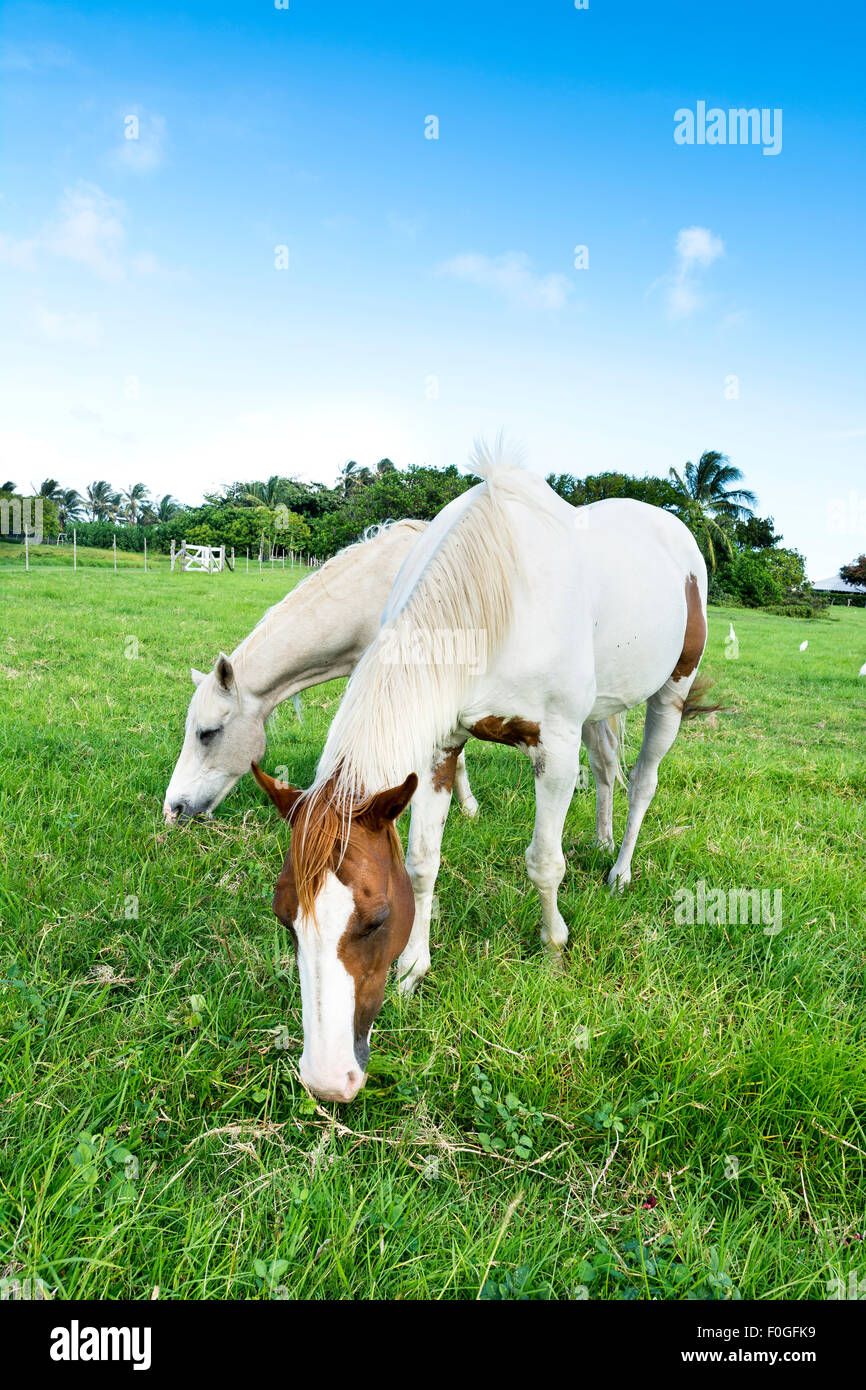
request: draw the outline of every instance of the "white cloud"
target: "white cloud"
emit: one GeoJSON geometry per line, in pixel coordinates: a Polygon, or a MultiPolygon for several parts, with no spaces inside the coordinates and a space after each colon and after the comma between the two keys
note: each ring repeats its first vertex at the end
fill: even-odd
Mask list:
{"type": "Polygon", "coordinates": [[[129,270],[144,276],[179,274],[166,271],[152,252],[142,251],[131,254],[127,252],[126,209],[123,203],[107,194],[97,186],[83,181],[65,189],[56,212],[35,236],[16,240],[0,233],[0,264],[19,270],[35,270],[40,256],[46,253],[87,267],[103,279],[114,281],[124,279],[129,270]]]}
{"type": "Polygon", "coordinates": [[[24,239],[16,241],[0,233],[0,263],[19,270],[31,270],[36,268],[36,251],[38,244],[37,239],[24,239]]]}
{"type": "Polygon", "coordinates": [[[359,225],[357,218],[351,215],[343,214],[337,214],[331,217],[324,218],[321,225],[327,230],[332,231],[346,231],[354,228],[359,225]]]}
{"type": "Polygon", "coordinates": [[[672,269],[650,287],[650,292],[660,284],[665,286],[666,311],[671,319],[682,319],[690,317],[702,308],[705,302],[701,289],[701,274],[725,253],[723,239],[706,228],[694,225],[678,231],[675,246],[675,260],[672,269]]]}
{"type": "Polygon", "coordinates": [[[496,258],[474,253],[460,254],[438,266],[437,273],[491,290],[511,303],[526,307],[557,310],[563,307],[573,287],[568,278],[560,273],[537,274],[531,268],[530,258],[524,253],[508,252],[496,258]]]}
{"type": "Polygon", "coordinates": [[[136,273],[144,275],[151,275],[158,274],[161,269],[158,259],[152,252],[144,252],[134,255],[131,259],[131,266],[136,273]]]}
{"type": "Polygon", "coordinates": [[[738,327],[748,322],[750,315],[750,310],[745,309],[731,311],[725,315],[722,321],[722,328],[725,329],[738,327]]]}
{"type": "Polygon", "coordinates": [[[43,234],[46,247],[55,255],[84,264],[104,279],[121,279],[125,273],[121,257],[126,239],[124,223],[125,209],[122,203],[106,194],[98,186],[81,181],[72,188],[67,188],[62,196],[58,218],[43,234]]]}
{"type": "Polygon", "coordinates": [[[387,218],[389,229],[399,238],[413,242],[422,227],[422,220],[402,217],[390,211],[387,218]]]}
{"type": "Polygon", "coordinates": [[[707,267],[724,254],[724,244],[721,238],[714,235],[707,228],[693,226],[688,228],[681,229],[677,236],[676,251],[681,267],[687,270],[696,265],[707,267]]]}
{"type": "Polygon", "coordinates": [[[11,72],[22,72],[33,73],[43,70],[63,68],[70,66],[72,62],[72,54],[67,50],[55,44],[38,44],[26,45],[14,43],[6,43],[0,51],[0,70],[11,72]]]}
{"type": "Polygon", "coordinates": [[[102,339],[103,328],[98,313],[57,312],[40,307],[35,310],[33,317],[33,325],[39,336],[50,342],[57,343],[75,343],[92,346],[102,339]]]}
{"type": "Polygon", "coordinates": [[[119,147],[114,153],[114,162],[129,171],[143,173],[153,172],[161,166],[165,159],[166,125],[165,118],[139,109],[124,115],[123,128],[119,147]]]}

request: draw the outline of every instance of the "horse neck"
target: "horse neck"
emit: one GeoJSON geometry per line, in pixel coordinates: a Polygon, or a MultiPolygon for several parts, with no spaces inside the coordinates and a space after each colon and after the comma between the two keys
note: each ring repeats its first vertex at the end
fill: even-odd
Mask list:
{"type": "Polygon", "coordinates": [[[381,555],[363,557],[363,547],[355,562],[336,573],[326,567],[313,574],[274,608],[232,654],[241,685],[260,701],[264,718],[279,704],[309,686],[350,674],[377,631],[379,617],[403,554],[385,557],[381,555]]]}

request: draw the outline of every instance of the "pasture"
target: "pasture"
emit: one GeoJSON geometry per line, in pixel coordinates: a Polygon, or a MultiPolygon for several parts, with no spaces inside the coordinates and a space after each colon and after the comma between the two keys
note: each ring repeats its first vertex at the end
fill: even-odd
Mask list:
{"type": "MultiPolygon", "coordinates": [[[[686,726],[661,768],[659,792],[643,826],[630,892],[613,898],[602,883],[611,860],[593,847],[593,793],[577,790],[565,829],[568,868],[559,899],[571,933],[564,972],[553,973],[540,950],[538,906],[522,862],[534,815],[529,762],[498,746],[471,742],[466,761],[481,815],[471,823],[452,810],[444,837],[432,970],[413,999],[399,1000],[391,984],[375,1033],[370,1083],[350,1107],[315,1105],[296,1079],[301,1010],[290,941],[269,907],[288,832],[249,777],[210,821],[167,829],[160,810],[192,688],[188,671],[234,645],[290,584],[286,574],[145,575],[131,555],[117,574],[91,566],[77,570],[4,568],[0,993],[0,1273],[35,1278],[71,1298],[234,1298],[826,1298],[831,1280],[866,1277],[866,902],[864,789],[866,612],[846,609],[812,623],[711,607],[704,670],[728,711],[686,726]],[[687,921],[678,904],[702,882],[710,890],[761,889],[782,896],[779,922],[687,921]],[[739,659],[724,659],[729,621],[739,636],[739,659]]],[[[266,765],[307,786],[342,690],[338,682],[305,693],[302,727],[289,704],[272,721],[266,765]]],[[[642,722],[637,711],[629,719],[629,761],[636,757],[642,722]]],[[[622,836],[627,800],[616,791],[615,833],[622,836]]]]}

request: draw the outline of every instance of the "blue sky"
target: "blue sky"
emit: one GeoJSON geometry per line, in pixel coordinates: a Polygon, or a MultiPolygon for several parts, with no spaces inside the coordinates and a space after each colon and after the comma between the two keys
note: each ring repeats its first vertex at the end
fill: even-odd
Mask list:
{"type": "Polygon", "coordinates": [[[862,6],[799,3],[588,3],[403,3],[247,0],[167,5],[6,3],[1,20],[0,274],[6,325],[0,344],[2,474],[24,487],[49,474],[80,488],[98,476],[120,486],[139,479],[190,502],[226,480],[284,471],[331,482],[346,459],[465,464],[474,435],[506,428],[539,471],[664,473],[709,447],[727,452],[817,578],[866,548],[863,243],[866,203],[862,6]],[[707,107],[782,109],[782,151],[766,156],[759,145],[676,145],[674,112],[707,107]],[[575,246],[588,247],[588,268],[575,268],[575,246]],[[438,139],[425,139],[426,117],[438,117],[438,139]],[[288,248],[288,269],[276,268],[277,247],[288,248]]]}

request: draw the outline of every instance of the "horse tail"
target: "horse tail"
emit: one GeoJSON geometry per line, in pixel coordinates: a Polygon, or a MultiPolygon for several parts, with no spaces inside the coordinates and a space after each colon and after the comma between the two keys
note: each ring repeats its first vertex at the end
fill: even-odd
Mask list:
{"type": "Polygon", "coordinates": [[[302,712],[300,696],[296,694],[297,695],[292,696],[292,701],[299,723],[303,725],[304,722],[302,712]]]}
{"type": "Polygon", "coordinates": [[[702,703],[713,684],[708,678],[699,676],[693,683],[683,703],[682,710],[682,718],[686,720],[703,715],[708,715],[724,708],[720,703],[702,703]]]}

